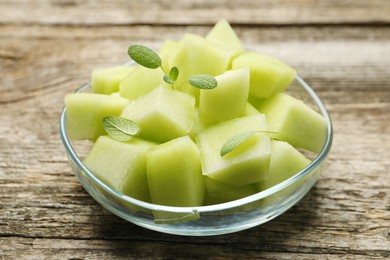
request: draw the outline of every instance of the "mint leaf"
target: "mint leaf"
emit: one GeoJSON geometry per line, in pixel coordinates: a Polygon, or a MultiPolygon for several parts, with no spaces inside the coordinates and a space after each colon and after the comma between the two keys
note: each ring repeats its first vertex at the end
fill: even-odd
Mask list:
{"type": "Polygon", "coordinates": [[[136,123],[129,119],[118,116],[114,116],[110,117],[105,117],[103,120],[103,126],[105,131],[114,139],[120,141],[127,141],[131,139],[133,135],[135,135],[139,133],[140,129],[136,123]]]}
{"type": "Polygon", "coordinates": [[[179,72],[178,68],[174,66],[174,67],[171,68],[169,73],[169,77],[174,83],[177,79],[179,74],[179,72]]]}
{"type": "Polygon", "coordinates": [[[220,153],[221,156],[223,156],[232,151],[248,139],[253,135],[259,131],[249,131],[247,132],[240,133],[236,135],[235,135],[226,141],[222,147],[220,153]]]}
{"type": "Polygon", "coordinates": [[[211,89],[216,88],[218,84],[217,80],[213,76],[206,74],[196,74],[198,75],[193,75],[188,78],[189,83],[193,86],[202,89],[211,89]]]}
{"type": "Polygon", "coordinates": [[[137,63],[142,66],[147,67],[145,68],[155,69],[161,66],[162,62],[161,59],[157,53],[156,53],[152,50],[144,46],[140,45],[131,45],[128,49],[128,55],[137,63]]]}
{"type": "Polygon", "coordinates": [[[223,156],[232,151],[236,148],[243,143],[253,135],[257,133],[264,133],[273,134],[277,134],[276,132],[268,131],[246,131],[248,132],[243,132],[233,136],[225,142],[220,151],[220,155],[223,156]]]}
{"type": "Polygon", "coordinates": [[[172,67],[169,72],[169,75],[167,74],[164,75],[163,78],[164,81],[169,84],[175,84],[173,83],[177,80],[179,73],[179,71],[177,67],[172,67]]]}
{"type": "Polygon", "coordinates": [[[167,83],[170,84],[174,84],[174,81],[169,77],[170,76],[166,74],[163,76],[163,80],[167,83]]]}

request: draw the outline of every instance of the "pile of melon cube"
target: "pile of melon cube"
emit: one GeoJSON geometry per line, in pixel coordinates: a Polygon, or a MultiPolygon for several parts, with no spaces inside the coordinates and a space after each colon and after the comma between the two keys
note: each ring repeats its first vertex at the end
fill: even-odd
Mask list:
{"type": "Polygon", "coordinates": [[[323,148],[326,132],[326,123],[323,117],[303,102],[284,92],[295,78],[297,72],[286,64],[272,57],[246,50],[228,22],[220,20],[205,37],[187,33],[177,41],[167,40],[158,52],[162,60],[162,65],[167,71],[175,65],[180,71],[177,82],[183,82],[176,89],[163,81],[164,74],[161,69],[149,69],[139,65],[121,66],[105,69],[96,69],[92,72],[91,93],[72,93],[65,96],[68,135],[73,140],[92,140],[94,144],[83,162],[90,171],[103,181],[124,194],[142,201],[171,206],[199,206],[216,204],[236,200],[256,193],[280,183],[305,168],[311,161],[300,152],[305,150],[317,153],[323,148]],[[102,119],[110,116],[118,116],[130,119],[140,127],[140,133],[128,141],[118,141],[108,135],[103,128],[102,119]],[[193,74],[207,74],[215,76],[219,86],[213,89],[198,89],[187,83],[186,79],[193,74]],[[256,132],[232,151],[222,156],[221,148],[230,137],[249,131],[256,132]]]}

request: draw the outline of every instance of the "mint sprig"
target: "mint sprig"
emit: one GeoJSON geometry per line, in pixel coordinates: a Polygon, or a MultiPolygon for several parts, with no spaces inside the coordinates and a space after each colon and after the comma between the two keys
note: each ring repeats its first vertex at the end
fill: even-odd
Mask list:
{"type": "Polygon", "coordinates": [[[169,78],[174,82],[176,81],[179,75],[179,71],[177,67],[175,66],[171,68],[169,72],[169,78]]]}
{"type": "Polygon", "coordinates": [[[220,151],[220,156],[223,156],[231,152],[247,140],[252,136],[257,133],[264,133],[273,134],[277,134],[276,132],[268,131],[256,131],[255,130],[251,131],[243,132],[233,136],[226,141],[222,147],[220,151]]]}
{"type": "MultiPolygon", "coordinates": [[[[128,55],[138,64],[147,68],[154,69],[161,68],[164,73],[163,79],[166,83],[171,84],[174,89],[175,87],[174,85],[179,75],[179,70],[177,67],[173,67],[167,72],[162,66],[162,61],[158,54],[149,48],[141,45],[131,45],[128,49],[128,55]]],[[[216,88],[218,84],[217,80],[213,76],[206,74],[200,74],[196,75],[193,75],[188,78],[188,83],[193,86],[200,89],[211,89],[216,88]]]]}
{"type": "Polygon", "coordinates": [[[133,45],[128,48],[128,55],[137,63],[147,68],[154,69],[161,67],[162,61],[158,54],[156,53],[152,50],[144,46],[140,45],[133,45]]]}
{"type": "Polygon", "coordinates": [[[188,80],[191,85],[200,89],[211,89],[216,88],[218,84],[216,79],[212,76],[207,74],[198,74],[189,77],[188,80]]]}
{"type": "Polygon", "coordinates": [[[179,71],[177,67],[172,67],[169,72],[169,74],[165,74],[163,78],[166,83],[171,84],[173,85],[177,79],[179,74],[179,71]]]}
{"type": "Polygon", "coordinates": [[[103,127],[106,132],[107,132],[109,136],[116,140],[121,141],[126,141],[130,140],[133,136],[138,134],[140,130],[140,129],[136,123],[129,119],[123,117],[117,116],[112,116],[110,117],[105,117],[103,120],[103,127]]]}

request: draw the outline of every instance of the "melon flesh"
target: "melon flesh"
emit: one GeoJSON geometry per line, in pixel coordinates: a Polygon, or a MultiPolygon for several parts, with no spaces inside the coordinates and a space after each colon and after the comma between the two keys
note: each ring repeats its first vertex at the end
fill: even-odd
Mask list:
{"type": "Polygon", "coordinates": [[[169,72],[170,68],[171,70],[170,59],[178,46],[178,42],[176,41],[170,40],[166,40],[161,48],[159,49],[158,54],[160,57],[162,61],[162,66],[166,72],[169,72]]]}
{"type": "Polygon", "coordinates": [[[269,135],[263,133],[259,133],[252,136],[239,146],[229,153],[224,156],[220,156],[220,151],[225,142],[237,134],[249,131],[266,131],[266,121],[263,113],[251,116],[238,118],[227,121],[210,127],[201,132],[196,138],[196,142],[200,149],[201,153],[201,157],[203,174],[217,181],[230,185],[237,186],[255,183],[265,179],[268,170],[271,148],[269,135]]]}
{"type": "Polygon", "coordinates": [[[190,138],[195,141],[197,135],[202,131],[210,126],[211,126],[211,124],[207,122],[202,118],[200,117],[199,112],[199,108],[197,107],[195,107],[194,118],[194,122],[190,132],[189,133],[190,138]]]}
{"type": "Polygon", "coordinates": [[[204,196],[204,188],[203,177],[201,172],[200,157],[199,151],[197,146],[187,135],[156,146],[148,150],[147,155],[147,173],[149,186],[152,202],[159,205],[176,206],[199,206],[203,204],[204,196]]]}
{"type": "Polygon", "coordinates": [[[65,101],[67,121],[67,126],[68,134],[71,139],[79,140],[86,139],[94,140],[100,136],[106,134],[102,122],[104,117],[120,115],[123,109],[129,102],[129,100],[124,98],[108,95],[89,93],[72,93],[65,96],[65,101]]]}
{"type": "Polygon", "coordinates": [[[187,81],[188,77],[197,74],[209,74],[213,76],[219,75],[225,72],[229,64],[230,54],[216,45],[202,37],[192,34],[186,33],[179,42],[177,48],[170,61],[170,65],[178,67],[180,72],[177,81],[179,89],[194,96],[198,99],[199,95],[199,89],[192,86],[187,81]]]}
{"type": "Polygon", "coordinates": [[[296,71],[291,67],[275,58],[258,53],[252,52],[245,52],[233,60],[231,68],[236,69],[244,67],[249,67],[250,71],[250,93],[256,97],[261,98],[266,98],[285,90],[294,79],[296,75],[296,71]]]}
{"type": "Polygon", "coordinates": [[[272,148],[272,152],[271,153],[268,178],[260,183],[261,190],[269,188],[286,180],[299,172],[305,168],[310,162],[310,160],[288,143],[286,142],[276,140],[272,140],[271,144],[272,148]]]}
{"type": "Polygon", "coordinates": [[[110,94],[114,92],[118,92],[120,83],[127,77],[134,68],[133,66],[119,66],[106,69],[94,69],[92,73],[91,80],[91,92],[101,94],[110,94]]]}
{"type": "Polygon", "coordinates": [[[254,194],[257,192],[257,188],[255,184],[251,184],[239,186],[235,186],[222,183],[214,180],[206,176],[204,181],[206,190],[205,204],[208,205],[223,203],[243,198],[254,194]]]}
{"type": "MultiPolygon", "coordinates": [[[[311,161],[287,142],[273,140],[271,146],[272,144],[272,151],[270,160],[269,173],[269,178],[258,183],[257,186],[258,191],[262,191],[272,187],[288,179],[298,173],[306,167],[311,161]]],[[[266,206],[275,204],[281,199],[288,196],[292,195],[295,191],[295,189],[299,188],[302,184],[302,180],[299,181],[276,193],[263,199],[261,202],[262,206],[266,206]]]]}
{"type": "Polygon", "coordinates": [[[140,66],[136,65],[138,66],[134,66],[134,70],[122,81],[119,87],[119,91],[121,96],[131,100],[133,100],[146,94],[163,83],[163,77],[164,73],[159,69],[151,69],[140,66]]]}
{"type": "Polygon", "coordinates": [[[130,141],[124,142],[117,141],[107,136],[100,136],[86,157],[83,162],[88,169],[100,179],[115,189],[129,196],[143,201],[150,202],[150,197],[146,173],[146,151],[155,144],[136,138],[132,138],[130,141]]]}
{"type": "Polygon", "coordinates": [[[208,90],[200,90],[199,107],[200,117],[206,121],[213,124],[232,119],[243,115],[245,110],[249,91],[249,72],[248,68],[240,68],[242,69],[228,71],[220,75],[215,77],[218,83],[216,88],[208,90]]]}
{"type": "Polygon", "coordinates": [[[255,115],[260,113],[255,107],[248,102],[247,101],[245,108],[245,110],[243,114],[245,116],[255,115]]]}
{"type": "Polygon", "coordinates": [[[214,25],[211,31],[207,34],[206,39],[215,44],[219,46],[230,53],[230,63],[237,56],[245,51],[245,49],[243,45],[233,29],[228,22],[224,18],[214,25]]]}
{"type": "MultiPolygon", "coordinates": [[[[148,150],[147,155],[147,174],[148,182],[152,203],[162,205],[184,207],[199,206],[203,205],[205,192],[203,176],[201,170],[199,150],[195,144],[188,136],[184,136],[156,146],[148,150]]],[[[176,213],[160,211],[153,211],[156,223],[165,223],[176,222],[199,218],[199,215],[193,212],[185,213],[176,213]]]]}
{"type": "Polygon", "coordinates": [[[287,142],[296,147],[303,148],[316,153],[320,152],[324,144],[326,136],[326,121],[322,116],[307,105],[304,102],[284,93],[280,93],[261,103],[257,110],[266,115],[269,130],[277,133],[275,137],[279,139],[287,142]]]}
{"type": "Polygon", "coordinates": [[[124,109],[121,116],[132,120],[137,123],[141,130],[140,136],[146,139],[158,142],[165,142],[178,137],[186,135],[191,131],[194,122],[195,102],[195,98],[192,96],[185,93],[167,88],[163,86],[159,86],[147,94],[129,103],[124,109]]]}

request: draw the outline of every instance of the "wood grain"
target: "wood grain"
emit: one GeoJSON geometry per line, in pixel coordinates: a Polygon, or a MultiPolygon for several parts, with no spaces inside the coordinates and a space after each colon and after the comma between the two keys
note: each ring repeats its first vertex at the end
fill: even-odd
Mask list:
{"type": "Polygon", "coordinates": [[[388,24],[390,20],[389,14],[390,10],[390,3],[386,0],[345,0],[341,1],[335,0],[300,0],[296,1],[280,0],[253,1],[249,0],[234,1],[222,0],[209,1],[199,0],[179,0],[174,2],[167,0],[160,0],[128,1],[124,0],[114,1],[78,1],[74,0],[36,1],[32,0],[19,1],[3,0],[0,4],[3,11],[0,17],[0,23],[55,25],[80,25],[80,24],[93,26],[106,25],[126,25],[143,24],[154,25],[158,24],[169,25],[212,25],[222,17],[228,20],[233,24],[243,24],[247,25],[260,24],[278,25],[309,24],[388,24]]]}
{"type": "Polygon", "coordinates": [[[160,1],[152,9],[150,2],[121,2],[67,1],[0,1],[0,133],[0,259],[42,259],[215,258],[304,259],[385,259],[390,257],[390,115],[390,52],[389,1],[267,1],[255,2],[199,1],[178,1],[177,6],[170,6],[168,2],[160,1]],[[232,19],[238,35],[248,47],[276,56],[293,65],[318,93],[331,113],[335,131],[334,142],[328,163],[318,183],[300,203],[281,216],[261,226],[235,234],[213,237],[185,237],[162,234],[133,225],[111,214],[95,202],[83,189],[71,171],[58,132],[59,115],[63,106],[63,96],[88,81],[92,68],[120,64],[128,60],[126,49],[131,42],[140,42],[157,49],[165,38],[177,39],[186,31],[205,35],[214,21],[210,11],[232,19]],[[167,16],[168,10],[178,15],[167,16]]]}

